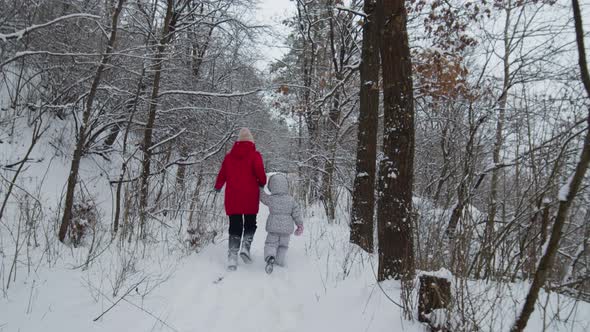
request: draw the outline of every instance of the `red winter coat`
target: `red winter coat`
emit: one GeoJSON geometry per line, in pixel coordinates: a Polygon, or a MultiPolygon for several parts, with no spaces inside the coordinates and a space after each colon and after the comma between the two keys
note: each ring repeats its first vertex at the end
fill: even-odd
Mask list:
{"type": "Polygon", "coordinates": [[[225,196],[225,209],[227,215],[242,214],[257,214],[259,210],[259,186],[264,186],[267,181],[261,154],[257,151],[253,142],[249,141],[239,141],[234,144],[232,149],[225,157],[215,183],[215,189],[220,190],[226,183],[225,196]]]}

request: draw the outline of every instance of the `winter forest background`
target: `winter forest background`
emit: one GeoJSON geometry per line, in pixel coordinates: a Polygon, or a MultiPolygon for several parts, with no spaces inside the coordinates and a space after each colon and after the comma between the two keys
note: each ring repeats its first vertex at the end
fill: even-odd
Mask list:
{"type": "Polygon", "coordinates": [[[590,80],[587,61],[590,2],[582,0],[316,0],[267,1],[245,0],[0,0],[0,331],[236,331],[589,331],[590,327],[590,178],[586,175],[590,159],[590,80]],[[227,275],[224,269],[228,227],[221,196],[212,192],[215,177],[241,126],[251,128],[268,172],[288,172],[292,192],[305,208],[306,234],[292,240],[288,266],[267,277],[260,262],[266,211],[261,210],[254,254],[258,262],[227,275]],[[259,5],[285,7],[279,17],[270,18],[259,9],[259,5]]]}

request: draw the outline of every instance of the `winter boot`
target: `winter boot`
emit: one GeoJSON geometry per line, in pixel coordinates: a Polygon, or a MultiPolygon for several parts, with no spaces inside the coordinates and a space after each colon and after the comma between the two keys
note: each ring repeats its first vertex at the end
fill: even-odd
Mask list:
{"type": "Polygon", "coordinates": [[[244,262],[244,263],[249,264],[253,263],[252,262],[251,256],[250,254],[251,244],[253,240],[254,234],[255,233],[249,234],[244,233],[242,240],[242,244],[240,254],[240,256],[244,262]]]}
{"type": "Polygon", "coordinates": [[[274,267],[275,259],[273,256],[270,256],[266,258],[266,265],[265,270],[267,274],[271,274],[273,271],[274,267]]]}
{"type": "Polygon", "coordinates": [[[237,260],[238,253],[240,246],[240,236],[230,235],[228,242],[228,270],[233,271],[237,269],[237,260]]]}

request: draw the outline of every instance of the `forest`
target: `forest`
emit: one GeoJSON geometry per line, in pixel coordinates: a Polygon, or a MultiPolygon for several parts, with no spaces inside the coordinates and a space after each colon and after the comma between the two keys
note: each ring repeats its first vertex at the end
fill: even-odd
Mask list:
{"type": "Polygon", "coordinates": [[[590,1],[580,0],[0,0],[0,331],[299,331],[589,331],[590,327],[590,78],[587,52],[590,48],[590,1]],[[240,128],[249,128],[269,179],[281,172],[288,181],[289,193],[303,213],[304,235],[291,237],[287,264],[265,274],[265,223],[272,210],[261,204],[252,244],[253,264],[239,262],[237,271],[228,271],[228,189],[215,188],[222,165],[241,139],[240,128]],[[273,19],[260,10],[261,5],[287,8],[273,19]]]}

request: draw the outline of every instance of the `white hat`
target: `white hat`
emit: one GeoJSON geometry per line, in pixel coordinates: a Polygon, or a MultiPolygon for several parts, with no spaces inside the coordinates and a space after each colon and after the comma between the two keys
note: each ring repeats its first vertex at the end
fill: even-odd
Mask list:
{"type": "Polygon", "coordinates": [[[249,129],[244,127],[240,130],[239,135],[238,141],[249,141],[254,142],[253,136],[252,135],[249,129]]]}

